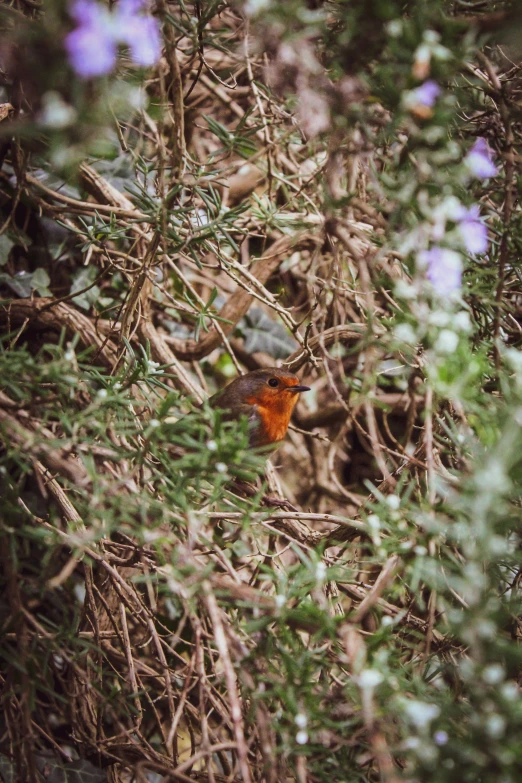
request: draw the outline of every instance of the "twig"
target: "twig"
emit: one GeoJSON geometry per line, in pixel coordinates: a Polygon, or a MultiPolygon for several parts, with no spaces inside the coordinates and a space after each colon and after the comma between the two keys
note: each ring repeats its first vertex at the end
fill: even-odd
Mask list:
{"type": "Polygon", "coordinates": [[[359,624],[371,608],[378,600],[384,591],[388,586],[393,577],[399,563],[399,557],[393,554],[388,560],[382,569],[373,586],[368,594],[359,605],[350,620],[355,624],[359,624]]]}
{"type": "Polygon", "coordinates": [[[230,710],[234,729],[234,733],[237,749],[240,772],[244,783],[251,783],[252,778],[248,761],[248,750],[245,740],[243,725],[242,707],[237,685],[237,678],[232,663],[220,611],[209,582],[202,584],[205,604],[212,622],[216,645],[220,655],[226,678],[230,710]]]}

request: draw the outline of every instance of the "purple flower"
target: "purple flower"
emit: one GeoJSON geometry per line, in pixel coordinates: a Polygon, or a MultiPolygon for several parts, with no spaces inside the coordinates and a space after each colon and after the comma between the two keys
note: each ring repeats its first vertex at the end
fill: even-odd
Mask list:
{"type": "Polygon", "coordinates": [[[116,45],[111,27],[111,18],[106,9],[90,0],[77,0],[74,4],[71,12],[78,23],[78,27],[67,36],[65,43],[71,65],[78,75],[85,79],[105,74],[111,71],[115,64],[116,58],[116,45]]]}
{"type": "Polygon", "coordinates": [[[119,0],[118,4],[117,9],[120,13],[121,17],[125,16],[130,17],[135,17],[142,8],[144,4],[144,0],[119,0]]]}
{"type": "Polygon", "coordinates": [[[460,290],[462,273],[462,263],[460,255],[454,251],[439,247],[434,247],[429,250],[423,251],[419,253],[417,259],[420,267],[426,269],[427,278],[430,280],[437,294],[441,296],[446,296],[451,294],[460,290]]]}
{"type": "Polygon", "coordinates": [[[78,23],[79,25],[88,26],[96,26],[100,19],[100,14],[106,14],[105,9],[90,0],[77,0],[72,5],[70,9],[70,13],[78,23]]]}
{"type": "Polygon", "coordinates": [[[140,31],[140,35],[135,35],[128,43],[133,61],[142,66],[150,66],[157,62],[159,58],[161,50],[161,38],[159,28],[155,19],[149,16],[141,17],[140,31]]]}
{"type": "Polygon", "coordinates": [[[431,108],[442,91],[440,87],[434,80],[429,80],[413,91],[412,96],[415,102],[431,108]]]}
{"type": "Polygon", "coordinates": [[[435,732],[434,737],[435,744],[441,746],[445,745],[448,741],[449,737],[447,732],[443,730],[439,730],[435,732]]]}
{"type": "Polygon", "coordinates": [[[158,23],[152,16],[136,15],[143,4],[140,0],[120,0],[117,11],[116,20],[120,33],[120,40],[128,45],[133,61],[142,66],[151,66],[159,59],[161,48],[161,38],[158,23]]]}
{"type": "Polygon", "coordinates": [[[479,179],[484,179],[497,175],[497,170],[492,161],[493,154],[487,142],[484,138],[478,138],[464,159],[465,164],[472,175],[479,179]]]}
{"type": "Polygon", "coordinates": [[[480,216],[480,210],[479,205],[474,204],[468,209],[462,207],[457,217],[458,229],[466,249],[470,254],[482,254],[486,252],[488,248],[488,235],[487,228],[480,216]]]}
{"type": "Polygon", "coordinates": [[[76,0],[70,12],[79,24],[67,37],[65,43],[71,65],[78,75],[84,79],[109,73],[115,66],[118,44],[126,44],[130,50],[131,57],[137,64],[145,66],[151,65],[159,59],[161,48],[161,41],[158,23],[153,17],[139,14],[143,6],[143,0],[121,0],[112,13],[93,0],[76,0]]]}

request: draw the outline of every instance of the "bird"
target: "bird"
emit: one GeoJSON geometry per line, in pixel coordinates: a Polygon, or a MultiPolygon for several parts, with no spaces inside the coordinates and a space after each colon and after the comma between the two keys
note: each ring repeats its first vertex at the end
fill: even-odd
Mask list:
{"type": "Polygon", "coordinates": [[[250,424],[249,437],[250,446],[257,447],[276,445],[284,439],[287,431],[292,413],[300,394],[310,390],[309,386],[300,384],[298,376],[288,370],[276,368],[262,368],[238,377],[209,399],[210,406],[224,411],[226,420],[237,419],[242,415],[248,418],[250,424]]]}

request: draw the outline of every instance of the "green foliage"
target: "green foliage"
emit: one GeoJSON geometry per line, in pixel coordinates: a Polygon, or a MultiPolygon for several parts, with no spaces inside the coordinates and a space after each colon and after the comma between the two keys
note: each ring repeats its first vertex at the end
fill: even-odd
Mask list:
{"type": "Polygon", "coordinates": [[[63,39],[70,21],[63,3],[2,9],[5,32],[21,42],[13,85],[5,94],[17,116],[0,124],[9,143],[2,151],[0,417],[1,676],[0,775],[4,780],[102,781],[108,764],[114,780],[185,776],[231,780],[385,781],[518,783],[522,774],[520,505],[522,500],[521,215],[518,203],[519,57],[496,11],[519,31],[519,15],[507,4],[393,0],[225,4],[213,2],[161,5],[166,59],[147,75],[123,61],[113,76],[81,83],[64,60],[63,39]],[[264,475],[267,454],[250,450],[246,417],[233,421],[197,398],[220,387],[239,361],[273,363],[299,351],[297,370],[313,388],[312,401],[276,457],[290,505],[275,502],[264,475]],[[477,138],[488,142],[496,174],[476,175],[468,158],[477,138]],[[440,279],[433,249],[447,254],[440,279]],[[440,91],[425,99],[419,91],[432,81],[440,91]]]}

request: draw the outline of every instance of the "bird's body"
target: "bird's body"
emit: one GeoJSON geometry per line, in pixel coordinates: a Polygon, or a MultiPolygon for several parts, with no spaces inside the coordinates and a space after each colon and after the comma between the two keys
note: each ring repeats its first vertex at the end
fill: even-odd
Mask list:
{"type": "Polygon", "coordinates": [[[301,385],[297,376],[289,371],[276,368],[269,368],[254,371],[233,380],[228,386],[209,399],[212,407],[224,410],[228,419],[238,419],[242,415],[246,416],[251,424],[250,435],[250,445],[255,446],[264,446],[278,443],[285,437],[292,413],[300,393],[309,390],[309,387],[301,385]]]}

